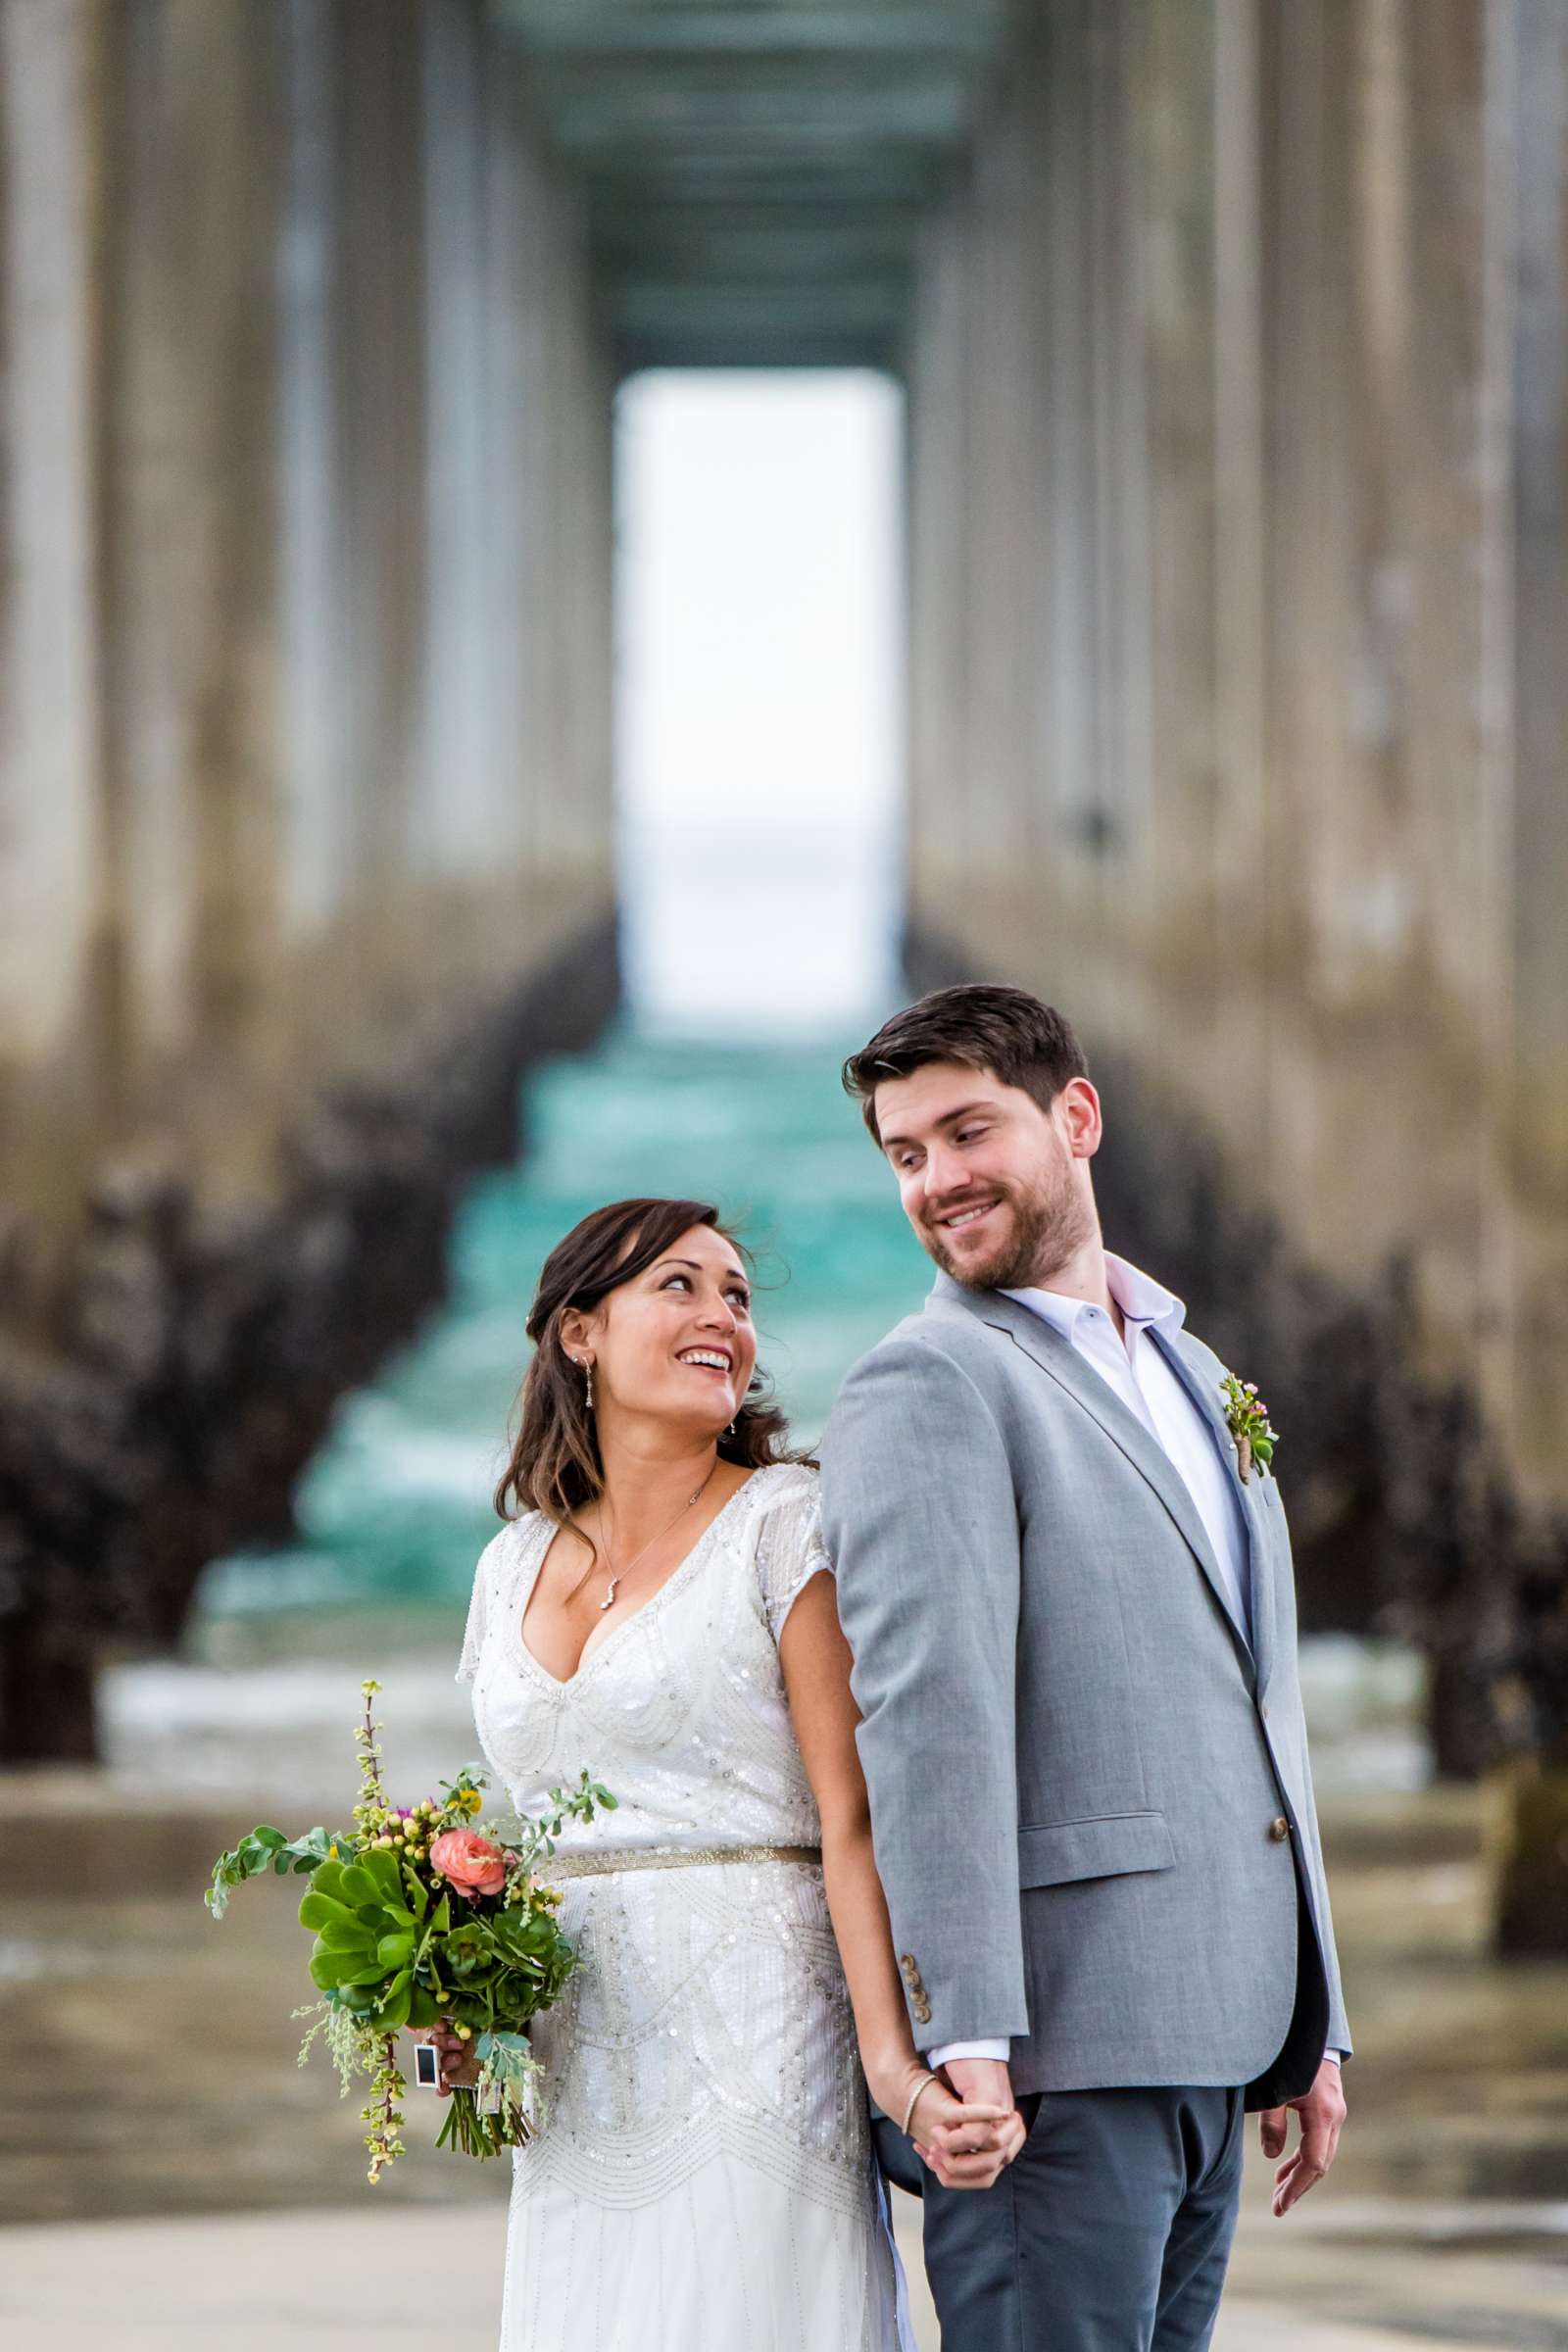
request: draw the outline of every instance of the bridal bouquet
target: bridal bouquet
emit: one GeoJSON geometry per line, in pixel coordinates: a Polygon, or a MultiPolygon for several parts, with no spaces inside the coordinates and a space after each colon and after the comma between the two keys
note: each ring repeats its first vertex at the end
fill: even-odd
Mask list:
{"type": "Polygon", "coordinates": [[[404,2149],[401,2132],[406,2082],[398,2064],[397,2032],[449,2020],[479,2060],[478,2086],[455,2090],[438,2141],[483,2159],[528,2138],[527,2098],[537,2070],[524,2028],[560,1997],[576,1958],[556,1918],[562,1894],[535,1877],[567,1818],[587,1823],[616,1800],[584,1771],[574,1789],[551,1789],[552,1812],[522,1826],[521,1842],[503,1842],[493,1824],[482,1822],[484,1776],[470,1767],[415,1806],[392,1806],[383,1786],[371,1705],[379,1684],[367,1681],[364,1720],[356,1733],[363,1789],[348,1834],[315,1828],[292,1839],[266,1824],[219,1858],[205,1899],[215,1918],[223,1916],[231,1887],[268,1871],[311,1876],[298,1915],[315,1938],[308,1967],[321,1998],[292,2013],[314,2019],[298,2054],[303,2066],[318,2034],[323,2034],[346,2096],[356,2071],[370,2077],[370,2101],[363,2110],[371,2183],[404,2149]]]}

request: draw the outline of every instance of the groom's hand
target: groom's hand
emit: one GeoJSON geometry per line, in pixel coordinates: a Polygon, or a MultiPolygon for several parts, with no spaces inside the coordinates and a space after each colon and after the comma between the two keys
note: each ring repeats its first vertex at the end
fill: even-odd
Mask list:
{"type": "Polygon", "coordinates": [[[1007,2065],[990,2059],[954,2059],[936,2073],[942,2092],[929,2094],[914,2120],[915,2147],[922,2161],[946,2187],[980,2188],[989,2187],[1022,2148],[1026,2133],[1012,2098],[1007,2065]],[[950,2091],[963,2106],[944,2113],[945,2094],[950,2091]]]}
{"type": "Polygon", "coordinates": [[[940,2070],[959,2099],[966,2105],[988,2105],[1010,2110],[1014,2104],[1006,2062],[989,2058],[953,2058],[940,2070]]]}
{"type": "Polygon", "coordinates": [[[1261,2112],[1260,2136],[1263,2155],[1271,2160],[1280,2157],[1287,2144],[1289,2112],[1294,2108],[1300,2118],[1300,2140],[1296,2150],[1277,2168],[1272,2203],[1274,2218],[1281,2218],[1295,2202],[1326,2175],[1333,2162],[1348,2110],[1343,2093],[1340,2066],[1325,2058],[1309,2092],[1279,2107],[1261,2112]]]}

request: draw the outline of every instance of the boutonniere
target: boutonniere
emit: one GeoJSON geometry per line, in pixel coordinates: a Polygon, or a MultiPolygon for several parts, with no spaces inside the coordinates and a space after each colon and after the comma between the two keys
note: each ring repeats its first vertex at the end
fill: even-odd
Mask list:
{"type": "Polygon", "coordinates": [[[1255,1384],[1240,1382],[1233,1374],[1227,1374],[1221,1383],[1227,1425],[1237,1449],[1240,1474],[1244,1484],[1250,1480],[1251,1467],[1254,1461],[1265,1475],[1271,1464],[1276,1437],[1266,1409],[1258,1397],[1255,1384]]]}

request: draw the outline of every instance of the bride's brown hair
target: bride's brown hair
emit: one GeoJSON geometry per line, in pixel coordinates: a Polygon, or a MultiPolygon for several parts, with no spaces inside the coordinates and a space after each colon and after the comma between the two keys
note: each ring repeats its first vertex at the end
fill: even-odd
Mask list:
{"type": "MultiPolygon", "coordinates": [[[[584,1217],[551,1251],[542,1269],[525,1328],[536,1348],[519,1394],[516,1434],[511,1458],[494,1495],[495,1509],[504,1520],[533,1508],[560,1525],[600,1494],[605,1481],[594,1420],[586,1406],[584,1374],[562,1343],[561,1319],[571,1308],[590,1313],[608,1295],[649,1268],[694,1226],[707,1226],[729,1242],[749,1267],[750,1256],[710,1204],[689,1200],[638,1199],[607,1204],[584,1217]]],[[[754,1467],[811,1458],[787,1446],[787,1422],[759,1371],[733,1422],[733,1433],[719,1438],[719,1459],[754,1467]]]]}

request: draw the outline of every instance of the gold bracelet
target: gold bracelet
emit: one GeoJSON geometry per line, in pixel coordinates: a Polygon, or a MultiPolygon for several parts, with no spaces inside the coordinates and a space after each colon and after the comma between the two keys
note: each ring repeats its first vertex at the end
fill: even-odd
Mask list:
{"type": "Polygon", "coordinates": [[[926,2088],[938,2081],[937,2075],[933,2072],[927,2072],[917,2084],[911,2094],[906,2109],[902,2129],[905,2135],[908,2137],[910,2124],[915,2106],[926,2088]]]}

